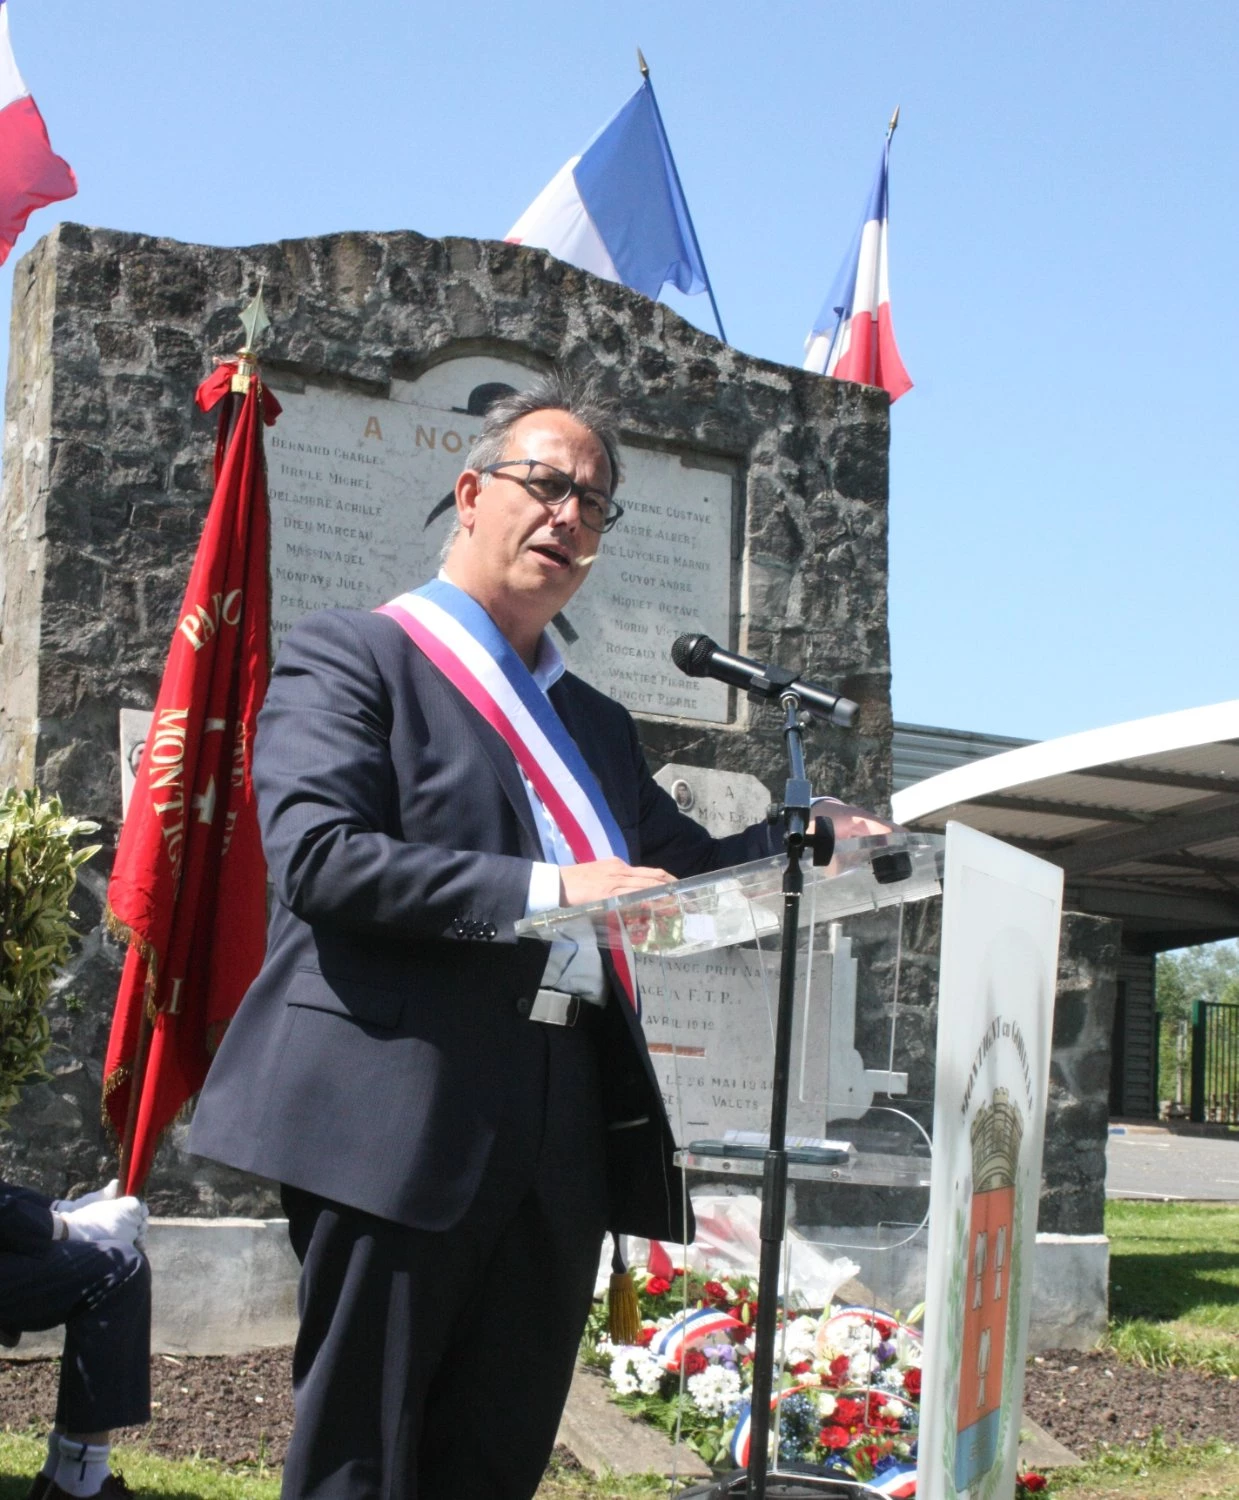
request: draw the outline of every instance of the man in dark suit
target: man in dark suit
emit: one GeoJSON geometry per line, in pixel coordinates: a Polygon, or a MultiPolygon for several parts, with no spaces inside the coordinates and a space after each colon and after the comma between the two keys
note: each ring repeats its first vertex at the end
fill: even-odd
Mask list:
{"type": "Polygon", "coordinates": [[[86,1499],[121,1500],[133,1492],[109,1466],[110,1429],[148,1422],[151,1301],[150,1269],[139,1244],[148,1219],[145,1205],[135,1198],[119,1196],[115,1180],[102,1189],[71,1200],[54,1200],[34,1191],[0,1182],[0,1343],[12,1346],[22,1333],[66,1326],[54,1427],[49,1435],[47,1460],[30,1489],[28,1500],[86,1499]]]}
{"type": "Polygon", "coordinates": [[[198,1105],[190,1149],[279,1181],[303,1272],[294,1374],[297,1421],[285,1469],[284,1496],[515,1500],[534,1494],[554,1440],[607,1229],[677,1241],[685,1231],[673,1143],[637,1016],[610,959],[589,937],[552,947],[514,937],[513,923],[531,911],[629,892],[772,852],[775,835],[764,825],[718,841],[681,814],[649,774],[627,711],[565,670],[545,628],[578,589],[615,518],[619,461],[609,412],[554,379],[494,405],[455,488],[458,523],[435,595],[494,638],[488,651],[582,756],[581,791],[618,830],[603,857],[580,859],[550,811],[556,793],[514,751],[471,695],[393,614],[323,611],[296,625],[282,646],[260,722],[254,772],[275,899],[265,964],[225,1038],[198,1105]]]}

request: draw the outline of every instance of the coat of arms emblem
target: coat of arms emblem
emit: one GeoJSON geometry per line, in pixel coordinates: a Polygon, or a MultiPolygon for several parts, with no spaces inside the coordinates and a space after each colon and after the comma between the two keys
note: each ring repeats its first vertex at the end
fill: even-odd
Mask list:
{"type": "Polygon", "coordinates": [[[1024,1128],[1023,1116],[1005,1088],[995,1088],[991,1103],[978,1110],[971,1127],[973,1193],[966,1253],[968,1257],[958,1406],[954,1480],[957,1491],[966,1491],[991,1470],[997,1458],[1010,1290],[1010,1274],[1015,1226],[1015,1183],[1024,1128]]]}

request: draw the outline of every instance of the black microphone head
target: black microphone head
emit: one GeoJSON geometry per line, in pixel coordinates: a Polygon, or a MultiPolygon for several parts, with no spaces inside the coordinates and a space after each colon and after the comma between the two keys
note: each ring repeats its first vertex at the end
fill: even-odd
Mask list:
{"type": "Polygon", "coordinates": [[[671,650],[671,657],[676,667],[688,676],[702,676],[707,675],[711,655],[718,649],[716,643],[705,634],[683,634],[674,641],[671,650]]]}

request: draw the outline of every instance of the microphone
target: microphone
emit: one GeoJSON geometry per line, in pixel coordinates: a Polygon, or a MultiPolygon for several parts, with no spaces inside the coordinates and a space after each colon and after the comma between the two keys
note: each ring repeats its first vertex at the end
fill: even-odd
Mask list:
{"type": "Polygon", "coordinates": [[[777,702],[785,691],[794,692],[810,715],[850,728],[859,709],[857,704],[819,685],[800,679],[796,672],[771,664],[766,664],[726,651],[705,634],[683,634],[674,641],[671,651],[672,662],[687,675],[697,677],[708,676],[741,689],[753,696],[777,702]]]}

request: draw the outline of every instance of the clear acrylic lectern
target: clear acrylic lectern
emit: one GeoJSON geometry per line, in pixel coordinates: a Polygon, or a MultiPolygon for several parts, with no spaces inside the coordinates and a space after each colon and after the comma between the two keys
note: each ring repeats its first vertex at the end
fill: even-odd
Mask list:
{"type": "MultiPolygon", "coordinates": [[[[931,1172],[928,1100],[912,1101],[901,1033],[900,983],[907,906],[941,894],[942,839],[897,832],[838,843],[829,866],[805,866],[797,936],[793,1036],[786,1131],[787,1174],[798,1187],[797,1238],[783,1262],[780,1296],[786,1307],[807,1301],[795,1287],[797,1258],[851,1257],[867,1301],[906,1312],[923,1299],[923,1257],[931,1172]],[[835,1195],[829,1185],[860,1190],[835,1195]]],[[[775,856],[644,892],[532,915],[518,924],[517,934],[550,940],[591,930],[600,946],[628,953],[642,996],[642,1025],[684,1167],[692,1174],[693,1188],[759,1193],[769,1137],[787,858],[775,856]]]]}

